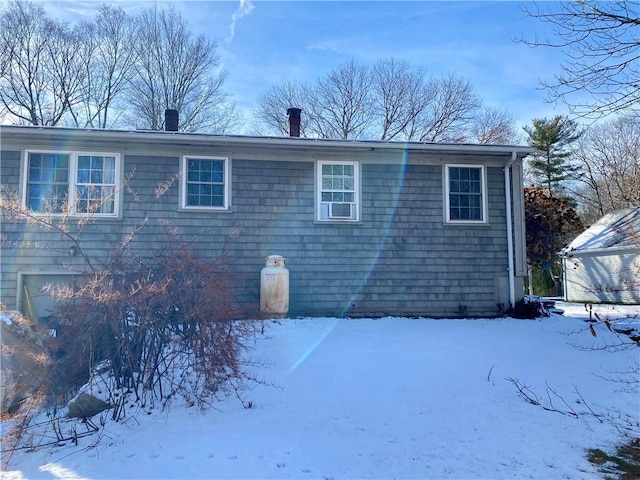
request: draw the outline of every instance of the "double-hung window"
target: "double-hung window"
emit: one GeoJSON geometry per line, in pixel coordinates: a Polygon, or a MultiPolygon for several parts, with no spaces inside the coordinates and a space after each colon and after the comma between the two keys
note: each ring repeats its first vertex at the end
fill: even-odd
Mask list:
{"type": "Polygon", "coordinates": [[[360,183],[358,162],[336,162],[318,161],[317,166],[317,221],[358,221],[360,217],[359,185],[360,183]]]}
{"type": "Polygon", "coordinates": [[[184,156],[182,162],[182,194],[181,207],[185,209],[227,210],[229,206],[230,166],[228,158],[218,157],[198,157],[184,156]]]}
{"type": "Polygon", "coordinates": [[[461,223],[487,223],[487,205],[485,179],[485,169],[483,166],[469,165],[446,165],[446,197],[445,201],[446,207],[446,221],[452,223],[460,222],[461,223]]]}
{"type": "Polygon", "coordinates": [[[116,160],[115,156],[92,155],[77,155],[77,168],[75,186],[76,197],[75,202],[77,213],[115,214],[116,178],[116,160]]]}
{"type": "Polygon", "coordinates": [[[61,214],[82,215],[89,214],[97,216],[113,217],[119,215],[119,190],[121,163],[119,154],[60,152],[42,152],[28,151],[26,155],[24,205],[39,214],[61,214]]]}

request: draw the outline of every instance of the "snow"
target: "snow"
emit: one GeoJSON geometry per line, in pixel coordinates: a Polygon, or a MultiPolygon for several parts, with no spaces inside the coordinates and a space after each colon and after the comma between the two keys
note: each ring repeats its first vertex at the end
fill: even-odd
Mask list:
{"type": "MultiPolygon", "coordinates": [[[[609,352],[591,348],[616,339],[602,324],[596,325],[597,337],[592,337],[584,320],[589,316],[583,305],[558,304],[566,313],[536,320],[494,319],[467,319],[449,320],[394,318],[366,319],[305,318],[270,321],[266,336],[258,340],[249,356],[263,364],[253,372],[265,381],[244,392],[245,406],[235,397],[222,398],[213,410],[174,406],[169,410],[130,410],[124,424],[108,421],[97,435],[80,438],[78,445],[15,452],[3,479],[219,479],[484,478],[600,478],[597,469],[585,459],[587,448],[610,450],[627,435],[640,436],[638,391],[627,391],[621,383],[610,381],[611,373],[637,368],[638,349],[609,352]],[[509,378],[527,386],[543,405],[527,403],[509,378]],[[577,417],[541,408],[577,412],[577,417]]],[[[598,307],[601,317],[622,317],[635,310],[598,307]]]]}
{"type": "Polygon", "coordinates": [[[585,251],[615,247],[630,247],[637,246],[637,242],[636,233],[640,227],[640,207],[621,209],[607,213],[591,226],[579,235],[566,247],[562,250],[565,254],[569,254],[575,250],[585,251]]]}

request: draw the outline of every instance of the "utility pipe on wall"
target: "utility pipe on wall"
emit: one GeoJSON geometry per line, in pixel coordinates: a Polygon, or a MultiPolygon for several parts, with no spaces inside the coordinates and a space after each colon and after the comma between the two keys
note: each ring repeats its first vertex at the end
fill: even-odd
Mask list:
{"type": "Polygon", "coordinates": [[[504,173],[506,208],[507,243],[508,255],[508,271],[509,293],[509,299],[511,308],[515,308],[515,287],[514,264],[513,226],[512,223],[512,209],[511,205],[512,201],[511,188],[511,167],[516,160],[517,156],[517,152],[513,150],[511,158],[504,167],[504,173]]]}

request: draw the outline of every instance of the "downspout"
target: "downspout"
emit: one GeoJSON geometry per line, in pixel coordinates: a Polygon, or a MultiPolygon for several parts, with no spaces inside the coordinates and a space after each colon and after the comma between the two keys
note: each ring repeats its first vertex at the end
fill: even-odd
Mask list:
{"type": "Polygon", "coordinates": [[[517,152],[513,150],[511,158],[505,166],[504,171],[505,192],[506,212],[507,240],[508,260],[508,272],[509,294],[510,307],[515,308],[515,286],[514,263],[513,227],[512,220],[512,213],[511,176],[511,167],[517,158],[517,152]]]}
{"type": "Polygon", "coordinates": [[[560,252],[559,254],[562,259],[562,277],[563,286],[562,284],[563,290],[563,301],[568,302],[567,281],[567,265],[569,257],[567,253],[560,252]]]}

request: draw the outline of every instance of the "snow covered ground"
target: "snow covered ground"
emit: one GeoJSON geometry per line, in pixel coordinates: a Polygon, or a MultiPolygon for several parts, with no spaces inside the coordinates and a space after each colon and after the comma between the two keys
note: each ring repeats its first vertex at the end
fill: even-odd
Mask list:
{"type": "MultiPolygon", "coordinates": [[[[640,393],[625,391],[621,383],[609,381],[620,372],[636,368],[639,349],[614,352],[579,349],[617,340],[603,325],[596,325],[597,339],[590,334],[583,320],[589,316],[582,305],[559,304],[566,314],[537,320],[491,319],[445,320],[393,318],[371,319],[290,319],[270,323],[267,337],[259,340],[250,356],[267,364],[255,372],[274,386],[256,385],[244,395],[253,406],[247,409],[234,397],[223,399],[215,410],[203,412],[195,408],[174,408],[169,412],[133,410],[124,424],[107,423],[100,433],[78,440],[80,444],[15,454],[3,479],[256,479],[525,478],[599,478],[598,472],[586,459],[587,448],[609,450],[627,434],[639,436],[640,393]],[[513,381],[526,386],[542,405],[532,405],[520,395],[513,381]]],[[[601,316],[621,316],[634,308],[596,307],[601,316]]]]}

